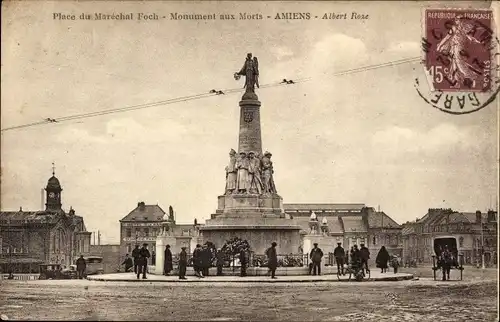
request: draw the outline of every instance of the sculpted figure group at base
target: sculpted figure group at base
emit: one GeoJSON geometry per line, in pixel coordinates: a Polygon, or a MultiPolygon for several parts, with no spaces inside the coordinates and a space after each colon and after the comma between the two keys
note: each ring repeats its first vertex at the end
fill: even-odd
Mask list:
{"type": "Polygon", "coordinates": [[[249,153],[241,152],[237,158],[236,153],[232,148],[229,154],[230,158],[229,165],[225,167],[226,173],[226,195],[233,194],[272,194],[277,192],[273,179],[273,167],[272,162],[270,159],[272,155],[270,152],[265,152],[263,156],[250,151],[249,153]]]}

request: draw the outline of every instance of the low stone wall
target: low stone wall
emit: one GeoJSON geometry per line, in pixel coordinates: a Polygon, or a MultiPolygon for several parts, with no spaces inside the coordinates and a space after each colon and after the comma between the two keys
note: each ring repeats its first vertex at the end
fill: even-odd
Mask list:
{"type": "MultiPolygon", "coordinates": [[[[308,267],[278,267],[276,271],[276,276],[298,276],[309,275],[309,271],[308,267]]],[[[268,267],[248,267],[246,272],[248,276],[266,276],[268,273],[268,267]]],[[[240,267],[233,268],[223,268],[223,276],[240,276],[240,267]]],[[[336,266],[322,266],[321,271],[321,275],[337,274],[337,270],[336,266]]],[[[209,275],[214,277],[217,273],[217,268],[211,267],[209,270],[209,275]]],[[[194,269],[191,267],[187,267],[186,275],[190,276],[194,275],[194,269]]],[[[150,274],[156,275],[154,265],[149,267],[150,274]]],[[[178,275],[178,268],[174,268],[174,270],[170,275],[178,275]]]]}

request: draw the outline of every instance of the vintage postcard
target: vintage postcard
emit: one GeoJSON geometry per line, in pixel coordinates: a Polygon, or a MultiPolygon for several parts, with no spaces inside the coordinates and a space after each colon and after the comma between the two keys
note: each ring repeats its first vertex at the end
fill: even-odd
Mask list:
{"type": "Polygon", "coordinates": [[[178,321],[498,321],[498,266],[499,103],[500,79],[499,2],[489,1],[2,1],[1,48],[0,320],[178,321]]]}

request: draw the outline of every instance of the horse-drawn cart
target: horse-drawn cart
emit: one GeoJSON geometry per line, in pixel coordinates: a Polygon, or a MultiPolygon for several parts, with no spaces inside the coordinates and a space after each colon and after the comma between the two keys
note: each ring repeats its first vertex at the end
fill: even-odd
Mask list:
{"type": "Polygon", "coordinates": [[[451,269],[456,269],[460,271],[460,280],[464,279],[463,278],[463,255],[459,251],[456,237],[450,236],[441,236],[433,239],[433,245],[434,255],[432,255],[433,263],[433,276],[435,281],[437,279],[436,274],[436,270],[441,270],[443,275],[443,280],[450,279],[450,273],[451,269]]]}

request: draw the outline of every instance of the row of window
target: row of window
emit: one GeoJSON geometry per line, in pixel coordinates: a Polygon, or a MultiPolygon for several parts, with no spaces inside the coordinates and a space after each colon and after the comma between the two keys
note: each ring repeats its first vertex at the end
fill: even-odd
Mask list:
{"type": "Polygon", "coordinates": [[[28,253],[28,248],[24,248],[6,247],[2,247],[4,248],[0,248],[0,254],[3,253],[8,254],[12,252],[14,254],[19,254],[28,253]]]}
{"type": "Polygon", "coordinates": [[[159,228],[142,228],[144,229],[139,228],[135,228],[133,232],[133,228],[127,228],[125,231],[125,237],[140,237],[138,236],[145,237],[155,237],[159,234],[160,230],[159,228]]]}
{"type": "MultiPolygon", "coordinates": [[[[382,237],[374,236],[373,235],[371,239],[362,237],[360,238],[354,238],[352,237],[347,240],[348,244],[352,246],[352,245],[356,244],[359,245],[362,243],[366,245],[364,246],[374,246],[381,245],[379,246],[386,245],[398,245],[400,241],[400,239],[398,235],[386,235],[382,237]],[[371,245],[370,244],[371,241],[371,245]]],[[[341,237],[337,238],[339,240],[340,238],[341,237]]]]}

